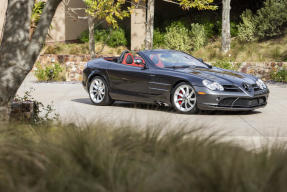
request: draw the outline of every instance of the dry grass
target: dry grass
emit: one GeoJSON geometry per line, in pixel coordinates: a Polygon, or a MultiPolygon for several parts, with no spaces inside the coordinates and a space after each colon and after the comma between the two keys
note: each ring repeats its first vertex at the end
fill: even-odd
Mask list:
{"type": "Polygon", "coordinates": [[[259,61],[263,62],[272,61],[287,61],[287,34],[279,38],[262,42],[242,43],[235,39],[232,40],[231,51],[226,55],[221,54],[221,43],[219,39],[214,42],[209,44],[205,47],[193,53],[197,57],[202,58],[207,61],[215,61],[225,59],[230,59],[231,61],[242,62],[252,62],[259,61]]]}
{"type": "MultiPolygon", "coordinates": [[[[70,54],[74,55],[89,54],[89,50],[88,45],[87,43],[56,43],[52,44],[46,45],[42,52],[42,53],[47,54],[70,54]]],[[[102,43],[96,43],[95,49],[99,56],[100,55],[109,56],[120,55],[122,51],[127,49],[126,47],[122,46],[115,48],[110,47],[106,45],[104,47],[102,43]]]]}
{"type": "Polygon", "coordinates": [[[151,127],[147,130],[139,130],[135,127],[124,126],[120,127],[113,127],[106,124],[99,123],[96,125],[79,127],[72,125],[64,125],[58,124],[33,127],[29,125],[18,125],[0,126],[0,190],[5,192],[46,191],[60,192],[65,191],[73,192],[86,191],[100,191],[104,192],[115,191],[170,192],[168,191],[219,192],[256,192],[271,191],[282,192],[287,190],[287,163],[287,150],[282,147],[275,147],[271,149],[264,149],[258,152],[251,152],[231,143],[223,143],[209,137],[199,137],[194,131],[189,132],[183,131],[180,127],[174,128],[173,132],[163,133],[164,126],[151,127]]]}

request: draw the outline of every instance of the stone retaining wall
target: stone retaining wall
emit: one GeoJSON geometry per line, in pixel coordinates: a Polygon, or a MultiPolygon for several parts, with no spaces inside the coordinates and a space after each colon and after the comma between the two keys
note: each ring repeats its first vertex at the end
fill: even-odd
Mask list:
{"type": "MultiPolygon", "coordinates": [[[[82,75],[82,71],[84,67],[85,64],[90,60],[90,56],[88,55],[50,55],[46,54],[48,55],[41,55],[38,60],[41,64],[42,65],[47,65],[52,64],[57,62],[61,64],[65,68],[66,72],[66,80],[69,81],[81,81],[82,75]]],[[[270,78],[270,72],[275,69],[284,67],[287,68],[287,62],[242,62],[238,71],[254,75],[261,78],[265,80],[269,80],[270,78]]]]}
{"type": "Polygon", "coordinates": [[[258,77],[263,79],[264,80],[270,80],[270,75],[273,70],[281,69],[282,68],[286,68],[287,70],[287,62],[242,62],[240,66],[239,71],[245,73],[251,74],[258,77]]]}

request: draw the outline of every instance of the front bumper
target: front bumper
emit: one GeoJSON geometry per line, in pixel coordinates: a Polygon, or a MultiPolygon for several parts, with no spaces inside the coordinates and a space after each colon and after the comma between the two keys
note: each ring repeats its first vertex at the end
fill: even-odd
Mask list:
{"type": "Polygon", "coordinates": [[[206,93],[205,95],[201,95],[197,94],[197,105],[199,109],[204,110],[213,110],[236,111],[248,111],[253,110],[264,107],[267,105],[268,95],[269,97],[269,91],[268,89],[255,92],[250,92],[252,93],[242,91],[240,92],[212,91],[205,87],[194,87],[197,93],[202,92],[206,93]]]}

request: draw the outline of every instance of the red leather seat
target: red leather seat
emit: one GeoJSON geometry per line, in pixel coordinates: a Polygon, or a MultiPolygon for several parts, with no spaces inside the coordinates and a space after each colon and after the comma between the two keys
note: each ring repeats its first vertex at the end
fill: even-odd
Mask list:
{"type": "Polygon", "coordinates": [[[133,66],[138,67],[143,67],[145,66],[141,64],[137,64],[134,62],[134,58],[132,54],[131,53],[127,53],[124,58],[122,64],[133,66]]]}

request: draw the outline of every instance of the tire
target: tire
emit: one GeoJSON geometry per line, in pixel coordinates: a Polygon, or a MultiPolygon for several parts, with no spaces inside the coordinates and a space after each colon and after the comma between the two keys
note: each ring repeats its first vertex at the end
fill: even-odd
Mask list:
{"type": "Polygon", "coordinates": [[[194,114],[198,113],[199,110],[197,106],[197,97],[196,93],[194,89],[190,84],[183,82],[184,83],[179,83],[173,90],[171,95],[171,99],[172,105],[175,110],[180,113],[187,114],[194,114]]]}
{"type": "Polygon", "coordinates": [[[109,94],[109,88],[106,82],[103,77],[95,76],[91,81],[89,85],[89,95],[91,100],[93,104],[100,106],[111,105],[113,102],[109,94]]]}

